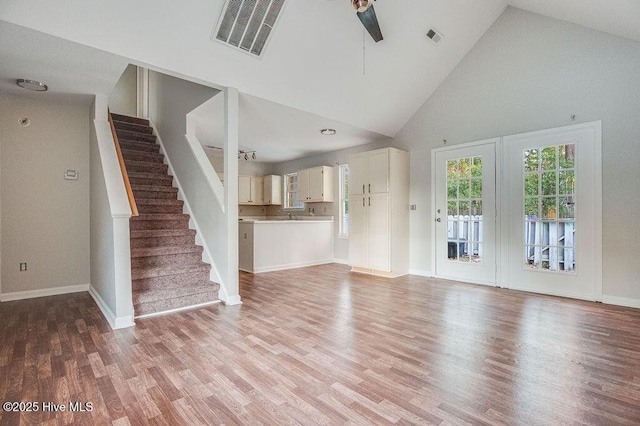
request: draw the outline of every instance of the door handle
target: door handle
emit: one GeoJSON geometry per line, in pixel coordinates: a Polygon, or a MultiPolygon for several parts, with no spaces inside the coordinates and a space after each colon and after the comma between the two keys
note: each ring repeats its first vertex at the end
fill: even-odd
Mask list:
{"type": "Polygon", "coordinates": [[[363,197],[363,207],[365,207],[365,201],[363,197]]]}
{"type": "Polygon", "coordinates": [[[371,185],[369,183],[368,186],[368,192],[371,193],[371,187],[370,189],[371,185]]]}
{"type": "Polygon", "coordinates": [[[441,218],[437,218],[436,221],[437,222],[442,222],[441,218]]]}
{"type": "Polygon", "coordinates": [[[363,190],[362,191],[364,195],[365,192],[365,184],[363,184],[363,190]]]}

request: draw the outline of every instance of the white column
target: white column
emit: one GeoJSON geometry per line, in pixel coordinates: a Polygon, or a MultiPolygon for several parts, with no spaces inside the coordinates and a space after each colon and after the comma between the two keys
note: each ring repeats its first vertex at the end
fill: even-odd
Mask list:
{"type": "Polygon", "coordinates": [[[238,177],[238,161],[237,157],[239,132],[239,96],[237,88],[228,88],[224,90],[225,100],[225,132],[224,155],[224,195],[227,224],[227,233],[226,237],[227,243],[227,275],[225,283],[228,297],[225,303],[229,305],[240,304],[241,300],[239,295],[238,250],[238,177]]]}

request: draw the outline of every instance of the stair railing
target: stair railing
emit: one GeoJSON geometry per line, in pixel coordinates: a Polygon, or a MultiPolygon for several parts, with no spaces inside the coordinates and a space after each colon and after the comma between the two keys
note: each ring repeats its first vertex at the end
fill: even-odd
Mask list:
{"type": "Polygon", "coordinates": [[[132,213],[132,216],[136,217],[140,215],[139,214],[137,206],[126,169],[125,164],[119,142],[114,123],[110,111],[108,111],[108,118],[113,136],[114,141],[117,155],[127,194],[132,213]]]}

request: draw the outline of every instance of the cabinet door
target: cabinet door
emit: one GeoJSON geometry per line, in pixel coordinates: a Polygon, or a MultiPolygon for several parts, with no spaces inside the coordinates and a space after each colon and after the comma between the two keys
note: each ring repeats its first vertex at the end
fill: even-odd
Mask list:
{"type": "Polygon", "coordinates": [[[250,204],[251,200],[251,176],[239,176],[238,179],[238,204],[250,204]]]}
{"type": "Polygon", "coordinates": [[[367,214],[368,230],[368,258],[369,268],[384,271],[390,271],[390,221],[389,196],[385,194],[380,195],[376,194],[367,197],[367,204],[368,210],[367,214]]]}
{"type": "Polygon", "coordinates": [[[373,151],[368,154],[368,181],[367,192],[372,194],[389,193],[389,150],[385,150],[373,151]]]}
{"type": "Polygon", "coordinates": [[[304,169],[306,170],[301,170],[297,172],[297,185],[298,201],[303,202],[308,202],[310,198],[310,173],[309,169],[304,169]]]}
{"type": "Polygon", "coordinates": [[[251,176],[251,204],[258,205],[263,205],[264,203],[263,177],[251,176]]]}
{"type": "Polygon", "coordinates": [[[349,195],[362,195],[366,193],[366,185],[368,184],[367,171],[367,156],[365,152],[364,154],[351,156],[348,163],[349,169],[349,195]]]}
{"type": "Polygon", "coordinates": [[[324,167],[317,167],[315,168],[309,169],[309,201],[324,201],[324,167]]]}
{"type": "Polygon", "coordinates": [[[264,203],[267,205],[282,205],[281,188],[281,177],[277,175],[269,175],[264,177],[264,203]]]}
{"type": "Polygon", "coordinates": [[[349,253],[349,265],[357,267],[368,268],[368,246],[367,229],[368,225],[367,214],[368,207],[367,202],[368,197],[361,195],[349,197],[349,237],[348,241],[349,253]]]}

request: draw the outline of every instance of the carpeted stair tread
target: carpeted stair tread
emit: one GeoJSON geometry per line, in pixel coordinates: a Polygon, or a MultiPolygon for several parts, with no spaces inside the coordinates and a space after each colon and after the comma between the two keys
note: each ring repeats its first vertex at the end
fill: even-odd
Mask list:
{"type": "Polygon", "coordinates": [[[210,282],[210,271],[203,270],[203,271],[190,272],[186,273],[160,276],[154,277],[143,278],[132,280],[132,287],[133,291],[157,290],[161,290],[168,287],[182,287],[194,284],[206,283],[210,282]]]}
{"type": "Polygon", "coordinates": [[[168,169],[168,165],[159,163],[152,163],[140,161],[130,160],[125,160],[125,165],[128,173],[138,172],[151,173],[161,173],[166,174],[168,169]]]}
{"type": "Polygon", "coordinates": [[[204,247],[193,244],[184,244],[186,245],[181,245],[163,246],[155,247],[137,248],[131,249],[131,258],[141,257],[160,256],[165,255],[189,253],[195,253],[202,254],[204,247]]]}
{"type": "Polygon", "coordinates": [[[142,151],[133,151],[126,149],[121,150],[123,157],[123,159],[127,160],[147,162],[158,163],[164,163],[164,155],[159,153],[142,151]]]}
{"type": "MultiPolygon", "coordinates": [[[[192,285],[181,287],[167,287],[166,289],[153,291],[137,291],[133,292],[133,299],[134,305],[162,300],[169,300],[175,298],[193,295],[207,295],[211,294],[217,296],[217,293],[219,286],[211,282],[210,283],[192,285]]],[[[213,302],[217,299],[217,297],[209,301],[213,302]]],[[[205,301],[199,303],[205,303],[205,301]]]]}
{"type": "Polygon", "coordinates": [[[181,200],[173,199],[140,199],[142,200],[137,200],[136,203],[138,206],[143,205],[177,205],[181,206],[185,203],[181,200]]]}
{"type": "Polygon", "coordinates": [[[146,126],[149,126],[149,120],[140,118],[123,115],[114,113],[111,113],[112,118],[114,121],[126,122],[138,124],[146,126]]]}
{"type": "Polygon", "coordinates": [[[172,199],[156,198],[146,198],[140,199],[140,197],[137,201],[138,210],[140,214],[168,214],[175,213],[173,214],[183,213],[183,202],[179,200],[172,199]],[[170,203],[145,203],[142,201],[170,201],[170,203]]]}
{"type": "Polygon", "coordinates": [[[131,273],[132,275],[132,280],[136,280],[140,279],[167,276],[178,275],[196,272],[205,272],[209,273],[211,266],[201,261],[199,264],[175,266],[169,267],[163,267],[139,269],[132,269],[131,273]]]}
{"type": "Polygon", "coordinates": [[[141,185],[133,184],[131,186],[133,191],[150,192],[162,192],[175,193],[177,197],[178,189],[174,187],[170,186],[162,185],[141,185]]]}
{"type": "Polygon", "coordinates": [[[169,175],[160,173],[142,172],[128,172],[129,179],[130,178],[150,179],[155,180],[163,180],[161,181],[167,180],[172,181],[173,177],[169,175]]]}
{"type": "Polygon", "coordinates": [[[184,267],[190,265],[197,265],[202,263],[202,252],[192,252],[169,254],[163,254],[155,256],[131,257],[131,266],[132,270],[137,270],[155,268],[184,267]]]}
{"type": "Polygon", "coordinates": [[[155,143],[157,139],[155,135],[127,130],[120,130],[116,129],[116,132],[119,140],[121,137],[122,139],[136,141],[144,141],[148,142],[155,143]]]}
{"type": "Polygon", "coordinates": [[[192,294],[180,297],[174,297],[170,299],[153,301],[142,303],[134,303],[134,310],[136,317],[151,314],[160,313],[177,309],[181,309],[199,305],[206,303],[219,302],[217,290],[204,293],[192,294]]]}
{"type": "MultiPolygon", "coordinates": [[[[132,176],[132,174],[138,174],[134,172],[134,173],[129,174],[129,180],[131,185],[164,186],[172,186],[173,182],[173,178],[171,176],[163,175],[157,175],[157,177],[148,177],[132,176]]],[[[149,175],[153,175],[154,174],[146,173],[149,175]]]]}
{"type": "Polygon", "coordinates": [[[153,134],[153,130],[150,126],[127,122],[122,121],[114,120],[114,127],[118,130],[124,130],[147,134],[153,134]]]}
{"type": "Polygon", "coordinates": [[[190,236],[195,236],[196,234],[195,230],[191,229],[164,229],[160,230],[141,230],[131,231],[130,235],[132,239],[143,238],[173,237],[190,236]]]}
{"type": "Polygon", "coordinates": [[[122,150],[126,150],[125,149],[133,151],[149,152],[153,152],[158,153],[160,150],[160,146],[155,143],[144,142],[125,140],[119,140],[120,145],[122,150]]]}
{"type": "Polygon", "coordinates": [[[131,221],[152,221],[173,220],[181,220],[185,219],[187,220],[191,217],[187,214],[181,213],[170,213],[168,214],[140,214],[139,216],[131,218],[131,221]]]}

